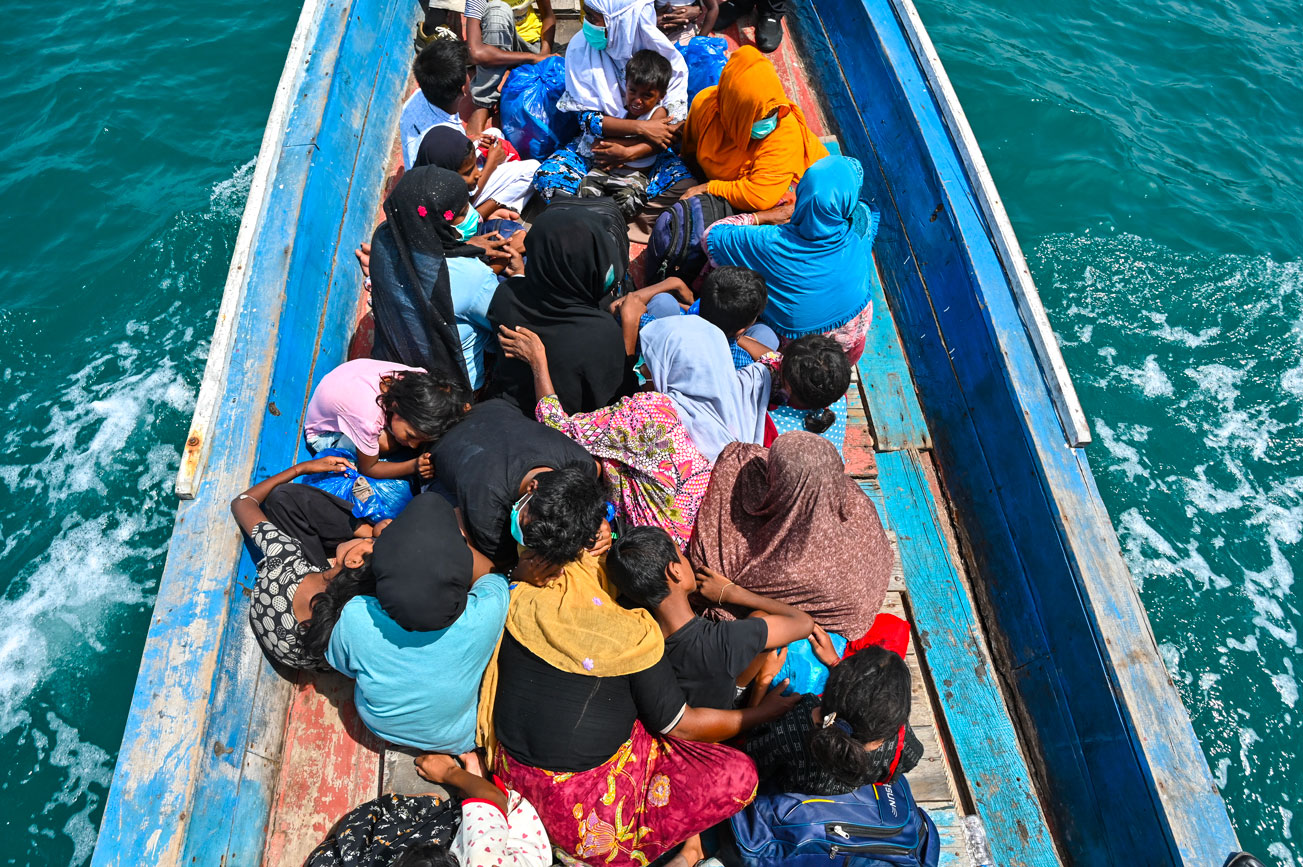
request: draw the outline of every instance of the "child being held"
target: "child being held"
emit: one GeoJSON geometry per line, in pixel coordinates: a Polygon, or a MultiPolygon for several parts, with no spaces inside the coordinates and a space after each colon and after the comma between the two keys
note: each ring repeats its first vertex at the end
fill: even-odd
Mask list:
{"type": "Polygon", "coordinates": [[[613,544],[606,559],[607,575],[626,599],[651,611],[665,638],[665,655],[670,661],[690,707],[733,709],[741,688],[751,681],[767,657],[765,652],[808,638],[814,626],[811,616],[791,606],[753,593],[711,570],[703,569],[696,576],[690,563],[666,531],[658,527],[645,526],[628,529],[613,544]],[[715,623],[695,615],[688,598],[692,593],[700,593],[713,603],[732,604],[755,610],[752,617],[715,623]]]}
{"type": "MultiPolygon", "coordinates": [[[[638,138],[600,138],[588,132],[579,141],[578,155],[591,161],[590,167],[580,184],[578,193],[580,197],[611,196],[627,220],[632,219],[647,203],[650,178],[647,172],[656,162],[658,154],[653,151],[643,156],[625,157],[627,149],[642,144],[638,138]]],[[[669,117],[667,109],[661,104],[668,90],[673,71],[669,60],[655,51],[644,49],[633,54],[625,66],[624,101],[628,120],[647,120],[669,117]]]]}
{"type": "Polygon", "coordinates": [[[866,647],[832,667],[822,696],[806,694],[793,709],[778,719],[754,729],[743,748],[756,764],[763,791],[832,796],[849,793],[869,784],[891,782],[916,766],[924,752],[908,723],[911,701],[910,672],[902,656],[877,644],[866,647]]]}

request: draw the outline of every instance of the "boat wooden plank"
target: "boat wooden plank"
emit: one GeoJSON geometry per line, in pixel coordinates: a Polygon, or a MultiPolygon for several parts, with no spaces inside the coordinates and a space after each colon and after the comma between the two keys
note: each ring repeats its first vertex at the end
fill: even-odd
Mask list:
{"type": "Polygon", "coordinates": [[[922,654],[937,685],[946,723],[978,812],[986,826],[996,863],[1012,865],[1055,865],[1059,863],[1007,710],[984,649],[984,640],[966,587],[940,525],[943,518],[931,493],[921,453],[911,450],[879,453],[879,481],[884,495],[888,520],[897,537],[922,654]]]}
{"type": "Polygon", "coordinates": [[[942,843],[938,867],[971,867],[971,861],[967,852],[965,833],[962,826],[962,817],[952,808],[926,808],[936,827],[942,843]]]}
{"type": "Polygon", "coordinates": [[[910,371],[882,285],[876,260],[865,264],[870,276],[871,300],[873,304],[872,323],[867,334],[863,355],[856,364],[877,450],[893,450],[908,448],[922,449],[931,447],[931,438],[913,385],[910,371]]]}
{"type": "Polygon", "coordinates": [[[985,225],[971,198],[972,188],[887,0],[822,0],[817,5],[797,8],[803,39],[848,151],[858,149],[879,167],[871,195],[885,213],[877,251],[884,265],[885,284],[923,403],[927,406],[939,460],[981,577],[979,600],[992,616],[996,652],[1008,663],[1021,717],[1040,756],[1037,766],[1057,832],[1081,864],[1114,864],[1142,850],[1161,863],[1220,864],[1235,838],[1180,699],[1167,678],[1084,459],[1066,446],[1049,392],[985,225]],[[872,34],[878,49],[867,51],[847,34],[872,34]],[[1144,794],[1125,803],[1106,794],[1120,788],[1144,794]]]}
{"type": "Polygon", "coordinates": [[[348,810],[379,795],[381,743],[369,732],[359,718],[353,700],[354,682],[335,672],[305,673],[301,672],[286,722],[285,743],[262,863],[268,867],[298,866],[348,810]]]}

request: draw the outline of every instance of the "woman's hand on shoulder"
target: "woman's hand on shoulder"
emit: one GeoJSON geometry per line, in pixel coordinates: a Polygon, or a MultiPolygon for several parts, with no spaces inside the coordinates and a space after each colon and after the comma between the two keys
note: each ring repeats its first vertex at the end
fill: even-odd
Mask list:
{"type": "Polygon", "coordinates": [[[709,187],[709,182],[693,186],[688,189],[681,195],[680,199],[686,199],[697,196],[707,194],[709,187]]]}
{"type": "Polygon", "coordinates": [[[299,468],[304,475],[323,473],[332,473],[343,472],[347,470],[357,470],[353,462],[342,456],[333,455],[313,459],[300,464],[299,468]]]}
{"type": "Polygon", "coordinates": [[[546,348],[538,335],[526,327],[513,328],[502,324],[499,328],[499,343],[506,357],[524,362],[532,368],[546,363],[546,348]]]}
{"type": "Polygon", "coordinates": [[[640,121],[639,134],[646,142],[661,150],[668,148],[673,141],[678,131],[678,125],[671,123],[667,117],[658,117],[640,121]]]}
{"type": "Polygon", "coordinates": [[[816,658],[827,667],[831,668],[840,663],[841,659],[832,643],[828,634],[824,629],[816,625],[807,640],[811,645],[816,658]]]}

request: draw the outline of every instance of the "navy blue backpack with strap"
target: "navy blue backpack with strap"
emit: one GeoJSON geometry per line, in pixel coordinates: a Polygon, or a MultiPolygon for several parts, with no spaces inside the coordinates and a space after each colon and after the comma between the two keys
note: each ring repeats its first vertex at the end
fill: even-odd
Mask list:
{"type": "Polygon", "coordinates": [[[869,785],[847,794],[832,796],[792,794],[759,795],[753,803],[732,818],[731,823],[741,861],[747,867],[829,867],[830,861],[849,867],[937,867],[941,842],[935,825],[925,811],[917,805],[903,775],[893,783],[869,785]]]}

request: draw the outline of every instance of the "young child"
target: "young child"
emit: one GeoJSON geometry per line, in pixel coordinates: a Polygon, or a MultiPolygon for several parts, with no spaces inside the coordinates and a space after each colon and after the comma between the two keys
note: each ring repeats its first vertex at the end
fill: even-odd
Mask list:
{"type": "Polygon", "coordinates": [[[752,593],[710,569],[703,569],[696,577],[688,560],[664,529],[646,526],[628,529],[613,544],[607,556],[607,574],[626,599],[651,611],[665,637],[665,650],[690,706],[725,710],[734,708],[741,687],[750,681],[765,659],[762,653],[808,638],[815,624],[810,616],[792,606],[752,593]],[[688,598],[692,593],[700,593],[712,602],[727,603],[755,610],[755,615],[741,620],[714,622],[695,615],[688,598]]]}
{"type": "Polygon", "coordinates": [[[696,300],[685,308],[675,298],[692,298],[692,292],[681,279],[671,278],[636,291],[627,296],[646,307],[638,322],[639,329],[654,320],[665,316],[696,313],[723,331],[729,342],[735,369],[741,370],[756,361],[751,354],[736,343],[741,336],[749,337],[768,350],[777,350],[779,337],[768,325],[757,322],[767,303],[767,290],[763,277],[752,269],[735,266],[723,266],[711,270],[703,280],[696,300]]]}
{"type": "MultiPolygon", "coordinates": [[[[583,136],[578,146],[578,155],[590,159],[590,166],[580,185],[578,195],[582,197],[611,196],[627,220],[633,218],[646,204],[650,179],[647,171],[658,159],[655,153],[630,159],[620,159],[615,148],[637,143],[636,139],[599,138],[589,133],[583,136]]],[[[655,51],[644,49],[633,54],[626,65],[624,96],[627,119],[646,120],[668,117],[667,109],[661,104],[668,90],[673,70],[669,60],[655,51]]]]}
{"type": "Polygon", "coordinates": [[[310,450],[315,453],[327,448],[350,450],[357,454],[357,469],[362,475],[379,479],[404,478],[419,472],[424,479],[434,477],[428,453],[404,461],[380,461],[381,457],[401,449],[416,449],[439,438],[470,409],[469,396],[451,378],[395,363],[370,359],[355,359],[335,368],[323,377],[312,395],[305,414],[304,433],[310,450]]]}
{"type": "Polygon", "coordinates": [[[458,789],[466,796],[461,804],[462,822],[448,850],[461,867],[547,867],[552,864],[552,852],[547,833],[534,807],[517,792],[508,790],[496,779],[492,782],[459,766],[451,756],[431,753],[418,756],[415,761],[419,775],[430,782],[458,789]]]}
{"type": "Polygon", "coordinates": [[[845,352],[834,339],[813,333],[793,340],[776,353],[760,342],[743,335],[737,344],[753,358],[770,366],[774,379],[763,444],[767,447],[781,434],[801,430],[820,435],[834,444],[843,458],[848,406],[846,396],[851,380],[851,366],[845,352]]]}
{"type": "Polygon", "coordinates": [[[891,782],[917,765],[924,750],[908,724],[911,698],[910,673],[902,657],[884,647],[872,644],[832,667],[822,696],[807,694],[783,717],[754,729],[743,748],[757,766],[763,792],[796,792],[815,795],[843,795],[869,784],[891,782]]]}

